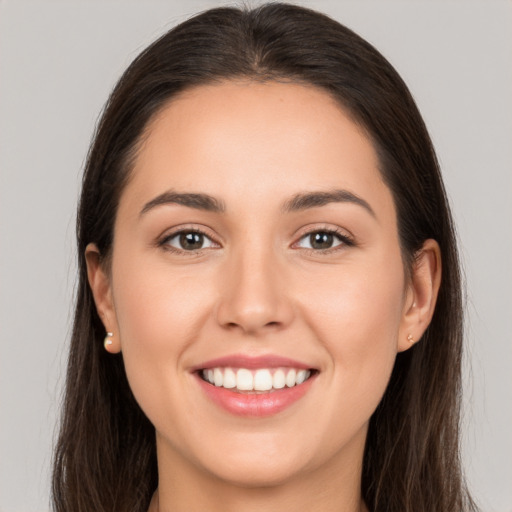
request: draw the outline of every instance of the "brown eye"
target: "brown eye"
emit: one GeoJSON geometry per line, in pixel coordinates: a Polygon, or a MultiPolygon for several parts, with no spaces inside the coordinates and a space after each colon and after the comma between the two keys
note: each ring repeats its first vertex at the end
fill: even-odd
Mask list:
{"type": "Polygon", "coordinates": [[[180,234],[179,238],[179,242],[182,249],[187,250],[196,250],[202,248],[204,241],[204,236],[200,233],[192,232],[184,233],[180,234]]]}
{"type": "Polygon", "coordinates": [[[182,251],[194,251],[217,246],[209,237],[198,231],[181,231],[169,237],[162,243],[182,251]]]}
{"type": "Polygon", "coordinates": [[[316,232],[311,232],[302,237],[297,244],[298,247],[308,249],[323,251],[343,245],[352,245],[351,241],[346,237],[330,231],[314,231],[316,232]]]}
{"type": "Polygon", "coordinates": [[[309,240],[310,246],[314,249],[327,249],[333,247],[334,237],[332,233],[322,232],[317,232],[309,235],[309,240]]]}

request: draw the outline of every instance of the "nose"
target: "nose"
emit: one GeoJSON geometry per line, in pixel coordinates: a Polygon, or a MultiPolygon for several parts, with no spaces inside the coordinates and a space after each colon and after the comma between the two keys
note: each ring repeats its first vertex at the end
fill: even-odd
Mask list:
{"type": "Polygon", "coordinates": [[[272,331],[280,330],[288,326],[292,321],[294,314],[289,288],[286,282],[286,270],[282,268],[270,251],[248,251],[235,256],[226,263],[226,273],[222,285],[221,297],[217,309],[217,320],[222,327],[257,336],[272,331]]]}

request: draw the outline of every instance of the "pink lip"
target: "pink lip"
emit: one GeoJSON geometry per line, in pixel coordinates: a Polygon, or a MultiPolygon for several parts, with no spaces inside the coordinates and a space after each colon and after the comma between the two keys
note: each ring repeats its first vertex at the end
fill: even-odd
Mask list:
{"type": "Polygon", "coordinates": [[[219,367],[244,368],[250,369],[267,368],[285,368],[312,369],[311,366],[295,360],[275,355],[258,356],[254,357],[243,355],[230,355],[205,362],[193,368],[198,384],[210,400],[231,414],[246,417],[266,417],[279,413],[299,400],[309,391],[318,374],[314,372],[312,376],[302,384],[269,392],[259,393],[242,393],[221,387],[214,386],[201,378],[200,372],[205,369],[219,367]]]}
{"type": "Polygon", "coordinates": [[[207,396],[216,404],[232,414],[240,416],[251,417],[264,417],[276,414],[282,411],[296,402],[305,395],[310,388],[317,375],[313,374],[310,378],[303,383],[290,388],[285,388],[266,393],[240,393],[221,387],[217,387],[205,381],[196,373],[198,383],[207,396]]]}
{"type": "Polygon", "coordinates": [[[244,368],[250,369],[288,367],[302,369],[311,369],[311,366],[295,360],[288,358],[275,355],[253,356],[249,356],[241,354],[236,354],[210,360],[192,368],[192,372],[204,369],[219,367],[244,368]]]}

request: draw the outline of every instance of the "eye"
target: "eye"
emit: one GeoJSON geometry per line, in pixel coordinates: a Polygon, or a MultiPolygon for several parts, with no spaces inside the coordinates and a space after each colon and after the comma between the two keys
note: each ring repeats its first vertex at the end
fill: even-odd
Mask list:
{"type": "Polygon", "coordinates": [[[296,246],[301,248],[317,250],[319,251],[331,249],[343,245],[352,245],[351,240],[345,236],[332,231],[323,230],[311,232],[304,236],[297,242],[296,246]]]}
{"type": "Polygon", "coordinates": [[[202,232],[194,230],[188,230],[186,231],[181,231],[173,234],[165,238],[161,243],[162,245],[171,247],[178,250],[185,251],[195,251],[207,248],[215,247],[219,246],[202,232]]]}

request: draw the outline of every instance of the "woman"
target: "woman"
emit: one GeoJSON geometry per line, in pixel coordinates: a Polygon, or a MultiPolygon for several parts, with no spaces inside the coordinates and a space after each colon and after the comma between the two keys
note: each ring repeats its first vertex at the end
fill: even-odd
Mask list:
{"type": "Polygon", "coordinates": [[[156,41],[131,64],[111,95],[89,152],[78,215],[79,284],[63,420],[54,469],[55,510],[155,511],[206,510],[254,510],[435,511],[474,510],[463,484],[458,449],[458,433],[462,326],[460,279],[452,224],[435,154],[420,114],[400,77],[376,50],[352,32],[323,15],[291,5],[271,4],[252,10],[214,9],[190,19],[156,41]]]}

